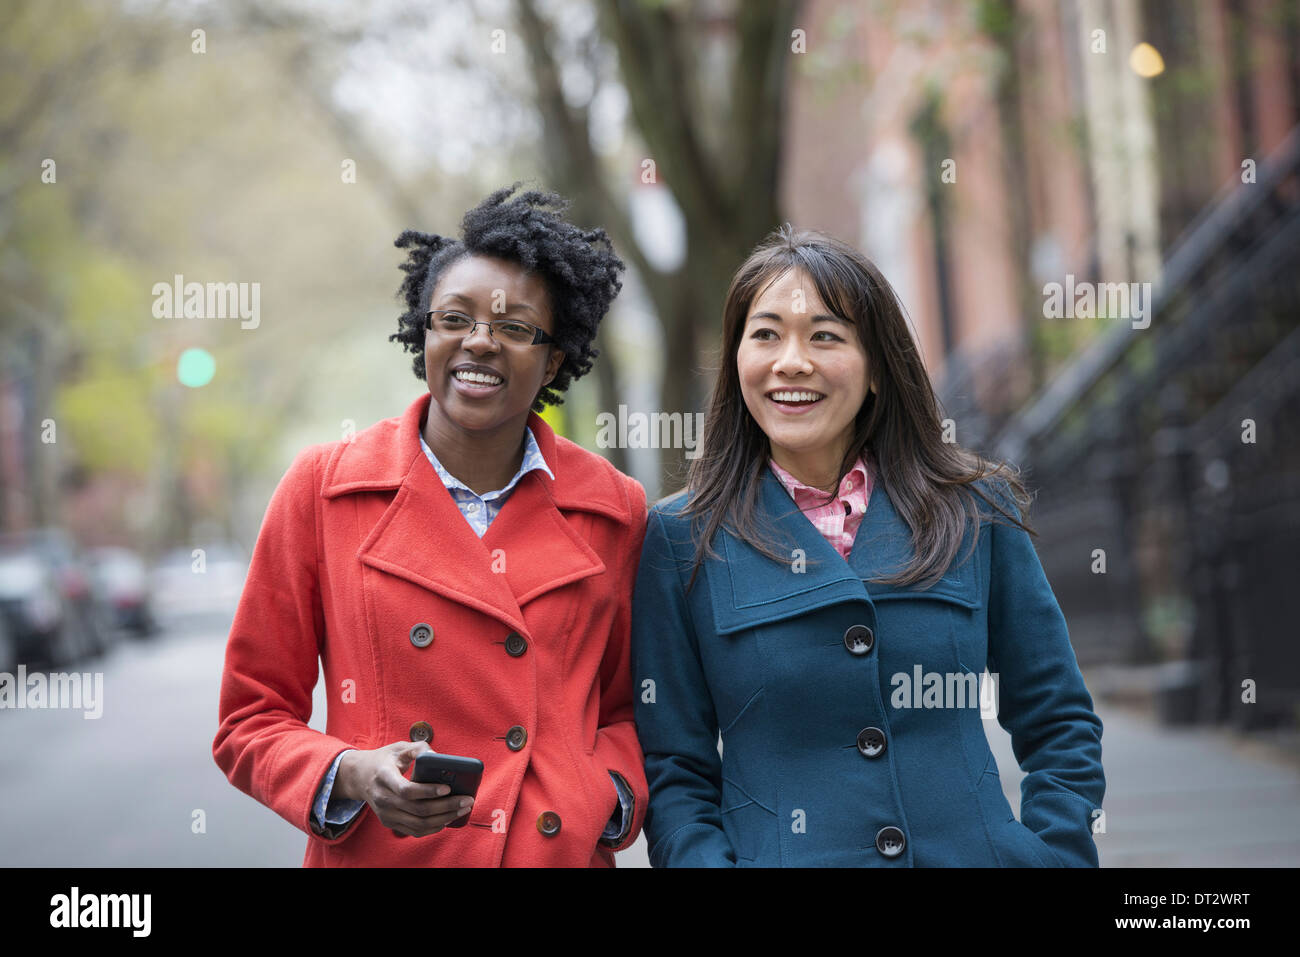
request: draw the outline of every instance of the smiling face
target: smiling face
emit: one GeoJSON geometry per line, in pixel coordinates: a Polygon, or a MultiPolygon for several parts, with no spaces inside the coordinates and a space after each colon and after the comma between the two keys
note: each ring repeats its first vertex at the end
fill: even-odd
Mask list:
{"type": "Polygon", "coordinates": [[[840,464],[853,439],[855,418],[869,391],[868,356],[851,321],[834,316],[821,300],[814,282],[805,271],[796,267],[786,271],[761,290],[750,305],[735,358],[742,395],[749,412],[770,441],[772,458],[806,484],[825,486],[838,480],[840,464]]]}
{"type": "MultiPolygon", "coordinates": [[[[523,434],[529,412],[541,388],[554,378],[564,360],[564,352],[553,345],[512,345],[492,338],[486,325],[476,325],[471,335],[448,337],[426,328],[425,336],[425,374],[432,401],[441,411],[445,423],[461,433],[523,434]]],[[[428,310],[456,310],[476,320],[520,319],[553,334],[555,330],[549,295],[543,279],[511,261],[469,254],[445,268],[431,294],[428,310]]]]}

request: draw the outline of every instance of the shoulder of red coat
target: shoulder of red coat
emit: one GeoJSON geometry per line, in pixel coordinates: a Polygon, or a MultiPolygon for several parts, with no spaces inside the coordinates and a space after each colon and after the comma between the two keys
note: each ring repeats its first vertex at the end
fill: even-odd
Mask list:
{"type": "Polygon", "coordinates": [[[590,511],[605,515],[625,524],[644,523],[646,512],[646,498],[643,486],[635,479],[617,470],[609,461],[562,436],[554,435],[554,463],[547,461],[555,475],[555,481],[550,485],[552,497],[559,508],[590,511]]]}
{"type": "Polygon", "coordinates": [[[419,443],[420,423],[428,408],[430,396],[425,392],[411,403],[403,414],[381,420],[358,432],[346,434],[341,440],[320,445],[322,468],[320,492],[323,497],[330,498],[350,492],[399,488],[414,463],[422,454],[419,443]]]}

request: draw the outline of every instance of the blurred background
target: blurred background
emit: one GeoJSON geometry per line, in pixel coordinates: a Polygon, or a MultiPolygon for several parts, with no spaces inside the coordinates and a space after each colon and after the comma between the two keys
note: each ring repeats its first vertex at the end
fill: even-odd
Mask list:
{"type": "MultiPolygon", "coordinates": [[[[574,221],[606,228],[630,270],[600,336],[601,360],[547,416],[556,429],[640,479],[653,499],[682,487],[684,449],[600,447],[599,414],[702,411],[711,385],[725,288],[745,254],[781,221],[826,230],[861,247],[898,289],[958,444],[1019,464],[1035,492],[1035,540],[1105,726],[1106,813],[1096,834],[1103,865],[1300,864],[1300,672],[1297,532],[1300,516],[1300,0],[973,0],[966,2],[663,0],[444,0],[438,2],[8,0],[0,10],[0,667],[103,674],[102,719],[71,710],[0,707],[0,864],[299,864],[305,836],[230,786],[210,759],[224,641],[264,507],[295,452],[399,414],[425,389],[396,343],[397,233],[409,227],[448,234],[489,191],[519,179],[570,196],[574,221]],[[188,282],[222,284],[229,309],[199,318],[163,301],[188,282]],[[1052,310],[1053,287],[1099,289],[1097,308],[1052,310]],[[1105,290],[1150,289],[1141,322],[1105,290]]],[[[986,721],[1013,808],[1020,778],[1004,732],[986,721]]],[[[645,864],[644,839],[619,862],[645,864]]]]}

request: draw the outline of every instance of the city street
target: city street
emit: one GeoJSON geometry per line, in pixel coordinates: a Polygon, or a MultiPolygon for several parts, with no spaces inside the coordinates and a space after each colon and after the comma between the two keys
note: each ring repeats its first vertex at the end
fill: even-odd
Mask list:
{"type": "MultiPolygon", "coordinates": [[[[0,864],[14,867],[587,866],[640,740],[667,767],[655,797],[656,863],[903,867],[1092,861],[1159,892],[1157,868],[1300,868],[1300,599],[1294,529],[1300,526],[1300,1],[855,3],[848,0],[592,0],[349,4],[7,0],[0,15],[0,238],[0,864]],[[399,738],[482,759],[488,777],[469,827],[396,842],[370,809],[338,848],[305,832],[313,790],[342,744],[396,746],[399,738]],[[1001,776],[982,745],[966,682],[982,660],[1006,678],[1029,778],[1028,833],[1016,822],[1025,778],[996,716],[982,722],[1001,776]],[[727,734],[717,813],[728,839],[700,824],[698,767],[712,768],[715,717],[727,734]],[[242,599],[253,639],[234,643],[226,718],[239,725],[213,761],[228,630],[242,599]],[[317,681],[310,733],[284,707],[306,710],[315,648],[329,661],[330,688],[317,681]],[[636,704],[598,694],[618,661],[636,704]],[[1078,665],[1103,726],[1099,770],[1096,729],[1073,680],[1078,665]],[[286,808],[293,823],[232,786],[227,773],[286,808]]],[[[333,794],[359,794],[375,763],[356,760],[333,794]]],[[[644,835],[616,863],[649,867],[644,835]]]]}
{"type": "MultiPolygon", "coordinates": [[[[0,863],[23,866],[299,866],[306,836],[229,784],[211,759],[227,617],[211,615],[178,621],[154,642],[123,641],[87,669],[104,671],[103,718],[88,720],[77,710],[0,710],[0,805],[7,809],[0,835],[0,863]],[[206,832],[192,831],[196,811],[203,811],[206,832]]],[[[1163,730],[1135,712],[1102,705],[1097,708],[1104,723],[1103,758],[1107,776],[1106,832],[1097,837],[1103,866],[1295,866],[1300,863],[1300,770],[1222,730],[1163,730]]],[[[1019,809],[1019,777],[1007,735],[993,722],[986,723],[1012,808],[1019,809]]],[[[644,837],[619,857],[619,866],[647,866],[644,837]]],[[[319,685],[311,726],[324,728],[324,708],[319,685]]]]}

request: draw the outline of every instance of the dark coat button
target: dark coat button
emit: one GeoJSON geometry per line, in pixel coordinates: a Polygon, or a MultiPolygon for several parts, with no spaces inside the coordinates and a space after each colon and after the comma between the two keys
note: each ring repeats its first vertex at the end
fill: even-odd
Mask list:
{"type": "Polygon", "coordinates": [[[561,819],[559,815],[552,811],[545,811],[537,818],[537,828],[544,835],[548,837],[553,836],[559,832],[561,828],[561,819]]]}
{"type": "Polygon", "coordinates": [[[506,737],[506,742],[509,749],[513,751],[519,751],[524,747],[527,740],[527,731],[521,726],[516,725],[510,728],[506,737]]]}
{"type": "Polygon", "coordinates": [[[434,635],[432,627],[425,623],[420,623],[413,626],[410,631],[410,640],[413,645],[418,648],[423,648],[432,643],[434,635]]]}
{"type": "Polygon", "coordinates": [[[876,847],[881,854],[888,858],[897,857],[903,853],[906,842],[904,834],[898,827],[888,826],[879,830],[876,836],[876,847]]]}
{"type": "Polygon", "coordinates": [[[507,637],[505,643],[505,647],[508,654],[517,658],[522,656],[527,650],[527,642],[522,636],[512,631],[507,637]]]}
{"type": "Polygon", "coordinates": [[[862,730],[857,737],[857,747],[861,754],[868,758],[875,758],[885,751],[886,739],[883,731],[875,727],[869,727],[862,730]]]}
{"type": "Polygon", "coordinates": [[[845,646],[849,652],[857,656],[862,656],[870,653],[874,645],[874,634],[870,627],[860,624],[852,626],[845,631],[843,640],[845,646]]]}
{"type": "Polygon", "coordinates": [[[409,737],[412,742],[419,741],[424,741],[430,743],[433,739],[433,728],[427,721],[418,721],[410,727],[409,737]]]}

